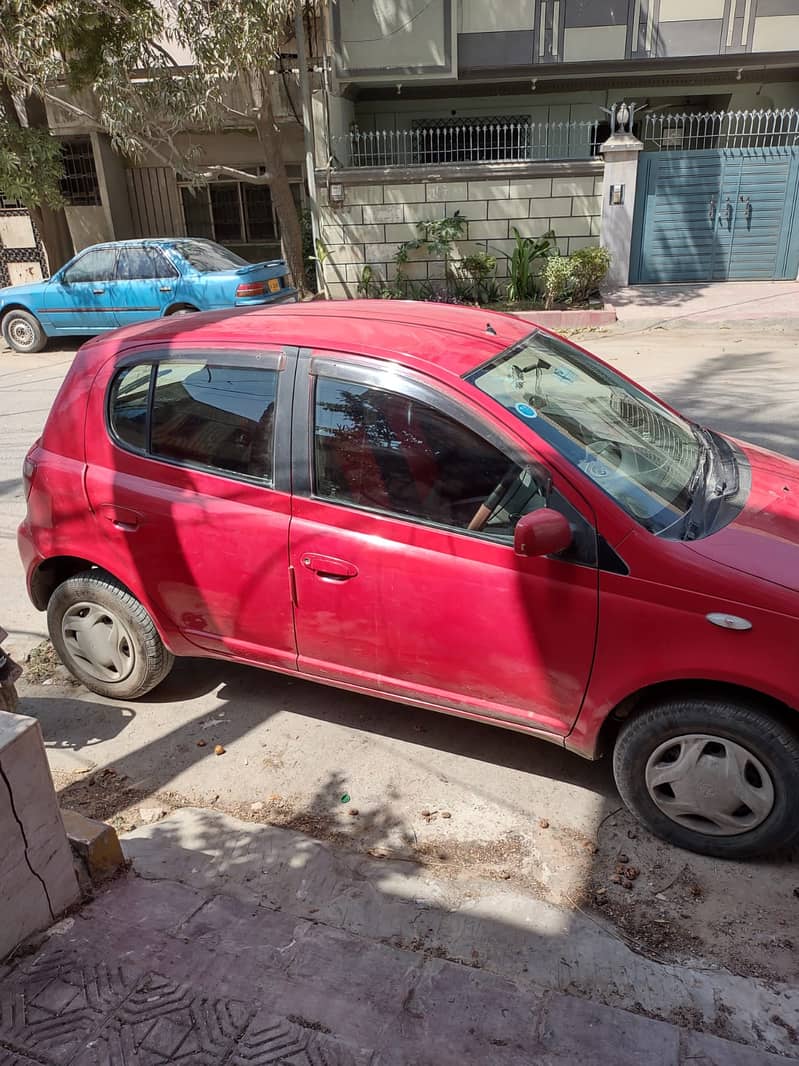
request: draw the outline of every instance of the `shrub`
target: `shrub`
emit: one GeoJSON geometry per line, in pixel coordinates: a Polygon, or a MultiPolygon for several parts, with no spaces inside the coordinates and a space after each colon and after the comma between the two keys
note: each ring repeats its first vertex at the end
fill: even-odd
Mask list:
{"type": "Polygon", "coordinates": [[[543,273],[545,289],[545,305],[546,309],[552,308],[553,304],[567,302],[571,297],[574,286],[574,270],[571,257],[555,255],[548,258],[544,267],[543,273]]]}
{"type": "Polygon", "coordinates": [[[535,267],[551,255],[554,235],[551,230],[541,238],[528,238],[520,235],[514,226],[513,231],[515,246],[509,263],[509,274],[510,280],[507,291],[508,301],[515,302],[534,298],[537,292],[542,270],[535,267]]]}
{"type": "Polygon", "coordinates": [[[599,286],[607,274],[611,260],[610,253],[603,247],[587,247],[574,252],[569,256],[572,266],[573,288],[572,299],[576,302],[584,302],[599,286]]]}

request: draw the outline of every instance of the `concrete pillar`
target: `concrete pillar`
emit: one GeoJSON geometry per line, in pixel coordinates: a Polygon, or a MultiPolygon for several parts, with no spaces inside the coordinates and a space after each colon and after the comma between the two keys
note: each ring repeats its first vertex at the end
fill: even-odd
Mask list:
{"type": "Polygon", "coordinates": [[[608,287],[619,287],[628,285],[633,232],[633,216],[635,204],[638,167],[638,156],[644,145],[629,132],[614,133],[600,148],[605,164],[603,183],[600,242],[611,254],[611,263],[606,282],[608,287]]]}
{"type": "Polygon", "coordinates": [[[27,716],[0,712],[0,961],[28,936],[47,927],[67,909],[78,901],[80,895],[70,847],[59,810],[38,721],[27,716]]]}

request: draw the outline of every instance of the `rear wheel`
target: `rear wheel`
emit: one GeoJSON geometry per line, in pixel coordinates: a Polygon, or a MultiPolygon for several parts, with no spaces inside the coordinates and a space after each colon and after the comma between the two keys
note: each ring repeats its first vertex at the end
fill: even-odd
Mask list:
{"type": "Polygon", "coordinates": [[[179,305],[174,308],[169,310],[166,317],[170,317],[178,315],[184,315],[193,313],[197,313],[199,309],[192,305],[179,305]]]}
{"type": "Polygon", "coordinates": [[[63,662],[74,676],[93,692],[115,699],[129,699],[141,696],[153,689],[168,675],[174,660],[172,654],[166,649],[147,611],[119,582],[101,569],[80,572],[59,585],[50,599],[47,614],[51,640],[63,662]]]}
{"type": "Polygon", "coordinates": [[[8,345],[15,351],[22,354],[30,354],[39,352],[44,348],[47,342],[47,337],[39,322],[33,314],[21,309],[13,309],[4,315],[1,328],[3,338],[8,345]]]}
{"type": "Polygon", "coordinates": [[[799,788],[799,737],[762,708],[718,700],[673,700],[647,709],[624,724],[616,741],[613,759],[615,780],[625,804],[651,832],[678,846],[704,854],[731,859],[749,858],[799,841],[799,827],[794,808],[799,788]]]}

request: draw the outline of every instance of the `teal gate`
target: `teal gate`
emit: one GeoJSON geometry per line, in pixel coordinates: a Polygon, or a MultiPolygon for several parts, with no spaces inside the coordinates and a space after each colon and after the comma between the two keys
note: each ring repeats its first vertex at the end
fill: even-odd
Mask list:
{"type": "Polygon", "coordinates": [[[645,123],[642,137],[646,149],[640,153],[630,277],[632,283],[698,282],[711,280],[796,279],[799,272],[799,132],[796,112],[752,112],[694,116],[653,116],[645,123]]]}

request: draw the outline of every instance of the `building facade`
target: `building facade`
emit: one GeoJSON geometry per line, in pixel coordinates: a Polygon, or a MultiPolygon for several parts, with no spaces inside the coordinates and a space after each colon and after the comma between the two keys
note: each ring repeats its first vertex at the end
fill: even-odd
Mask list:
{"type": "MultiPolygon", "coordinates": [[[[469,220],[463,254],[479,249],[497,256],[499,276],[505,271],[515,231],[530,237],[553,231],[563,252],[601,241],[613,249],[615,281],[679,281],[744,277],[796,277],[799,233],[796,201],[799,134],[799,0],[506,0],[493,6],[478,0],[333,0],[329,8],[330,90],[316,107],[317,177],[328,289],[336,298],[356,293],[364,268],[390,282],[398,243],[416,236],[416,223],[461,212],[469,220]],[[623,100],[635,105],[627,152],[601,151],[611,134],[611,108],[623,100]]],[[[443,264],[418,260],[407,275],[431,281],[441,276],[443,264]]]]}

